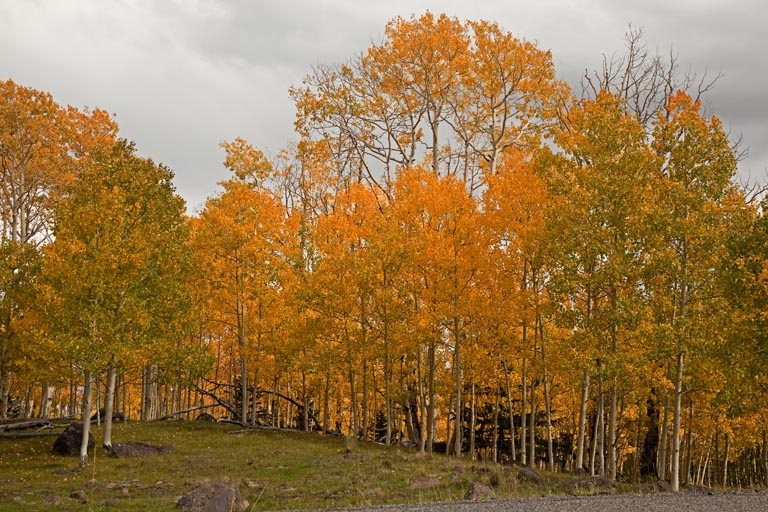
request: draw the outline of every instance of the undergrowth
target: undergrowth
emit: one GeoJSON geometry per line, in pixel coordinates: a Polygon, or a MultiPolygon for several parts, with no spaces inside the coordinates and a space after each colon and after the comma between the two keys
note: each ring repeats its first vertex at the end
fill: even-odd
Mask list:
{"type": "Polygon", "coordinates": [[[177,499],[206,480],[215,481],[225,477],[238,484],[252,511],[343,507],[456,500],[462,499],[471,484],[478,481],[490,486],[499,498],[554,494],[563,492],[566,475],[545,475],[545,485],[535,485],[516,481],[516,470],[510,467],[442,455],[420,456],[411,448],[357,442],[350,445],[346,440],[299,432],[258,429],[242,432],[237,426],[202,422],[116,423],[113,438],[115,443],[138,442],[173,446],[173,452],[142,458],[115,458],[107,456],[100,448],[99,431],[95,428],[97,449],[90,455],[88,468],[78,469],[78,457],[63,457],[50,454],[55,437],[0,438],[0,511],[48,510],[174,510],[177,499]],[[69,497],[74,491],[84,491],[87,502],[69,497]]]}

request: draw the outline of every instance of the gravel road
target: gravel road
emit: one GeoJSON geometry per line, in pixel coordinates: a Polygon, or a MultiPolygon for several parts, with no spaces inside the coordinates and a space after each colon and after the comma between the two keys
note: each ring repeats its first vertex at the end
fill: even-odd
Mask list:
{"type": "Polygon", "coordinates": [[[359,508],[333,509],[339,511],[350,512],[354,511],[367,512],[580,512],[762,512],[768,511],[768,491],[751,492],[715,493],[658,493],[638,495],[629,494],[589,496],[562,496],[476,502],[457,502],[408,505],[395,505],[359,508]]]}

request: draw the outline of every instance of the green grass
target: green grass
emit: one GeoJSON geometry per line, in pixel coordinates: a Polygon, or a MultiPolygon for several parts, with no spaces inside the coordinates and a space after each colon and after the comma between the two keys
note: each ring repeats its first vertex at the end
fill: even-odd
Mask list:
{"type": "MultiPolygon", "coordinates": [[[[455,500],[462,499],[471,482],[479,481],[491,486],[499,497],[521,497],[559,492],[567,475],[547,475],[548,486],[536,487],[516,482],[514,469],[498,465],[437,455],[420,458],[413,449],[358,442],[348,453],[346,440],[311,434],[261,429],[235,434],[239,427],[224,424],[172,421],[146,424],[116,424],[112,439],[116,443],[133,441],[174,446],[174,452],[145,458],[111,458],[97,448],[87,468],[79,470],[77,457],[62,457],[49,454],[55,437],[0,438],[0,511],[55,510],[175,510],[176,499],[194,488],[205,479],[218,480],[225,476],[237,483],[253,511],[340,507],[455,500]],[[440,484],[427,489],[411,489],[413,482],[428,477],[436,478],[440,484]],[[68,497],[75,490],[85,490],[89,503],[84,504],[68,497]],[[55,495],[62,501],[57,507],[46,505],[55,495]]],[[[101,432],[94,426],[98,448],[101,432]]]]}

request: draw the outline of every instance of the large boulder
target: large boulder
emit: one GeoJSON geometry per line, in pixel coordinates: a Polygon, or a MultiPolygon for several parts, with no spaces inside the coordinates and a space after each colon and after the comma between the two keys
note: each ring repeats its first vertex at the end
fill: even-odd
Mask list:
{"type": "MultiPolygon", "coordinates": [[[[66,456],[79,456],[83,435],[83,425],[80,423],[72,423],[58,436],[53,445],[52,452],[54,454],[66,456]]],[[[89,431],[88,444],[88,451],[92,450],[95,446],[95,442],[89,431]]]]}
{"type": "Polygon", "coordinates": [[[185,495],[179,498],[177,505],[183,512],[243,512],[249,508],[250,504],[242,495],[237,485],[231,482],[227,477],[217,482],[205,482],[185,495]]]}

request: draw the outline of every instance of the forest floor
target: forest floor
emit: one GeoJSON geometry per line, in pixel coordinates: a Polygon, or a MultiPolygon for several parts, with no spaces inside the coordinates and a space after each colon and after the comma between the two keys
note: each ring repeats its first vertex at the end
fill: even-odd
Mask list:
{"type": "MultiPolygon", "coordinates": [[[[242,430],[236,425],[205,422],[166,421],[150,423],[116,423],[113,435],[113,443],[139,442],[173,447],[173,451],[146,457],[118,458],[106,455],[101,449],[100,427],[93,425],[97,449],[90,455],[88,468],[78,469],[78,458],[52,455],[51,450],[55,436],[13,438],[0,436],[0,511],[48,510],[175,510],[178,498],[207,481],[218,481],[225,477],[237,484],[253,510],[285,510],[358,507],[375,505],[456,501],[464,499],[469,488],[477,481],[489,487],[499,499],[607,492],[599,489],[574,488],[575,476],[561,473],[542,474],[543,482],[534,483],[522,478],[514,467],[442,455],[420,456],[411,448],[386,446],[312,434],[269,429],[242,430]]],[[[652,485],[620,484],[608,493],[654,493],[652,485]]]]}

